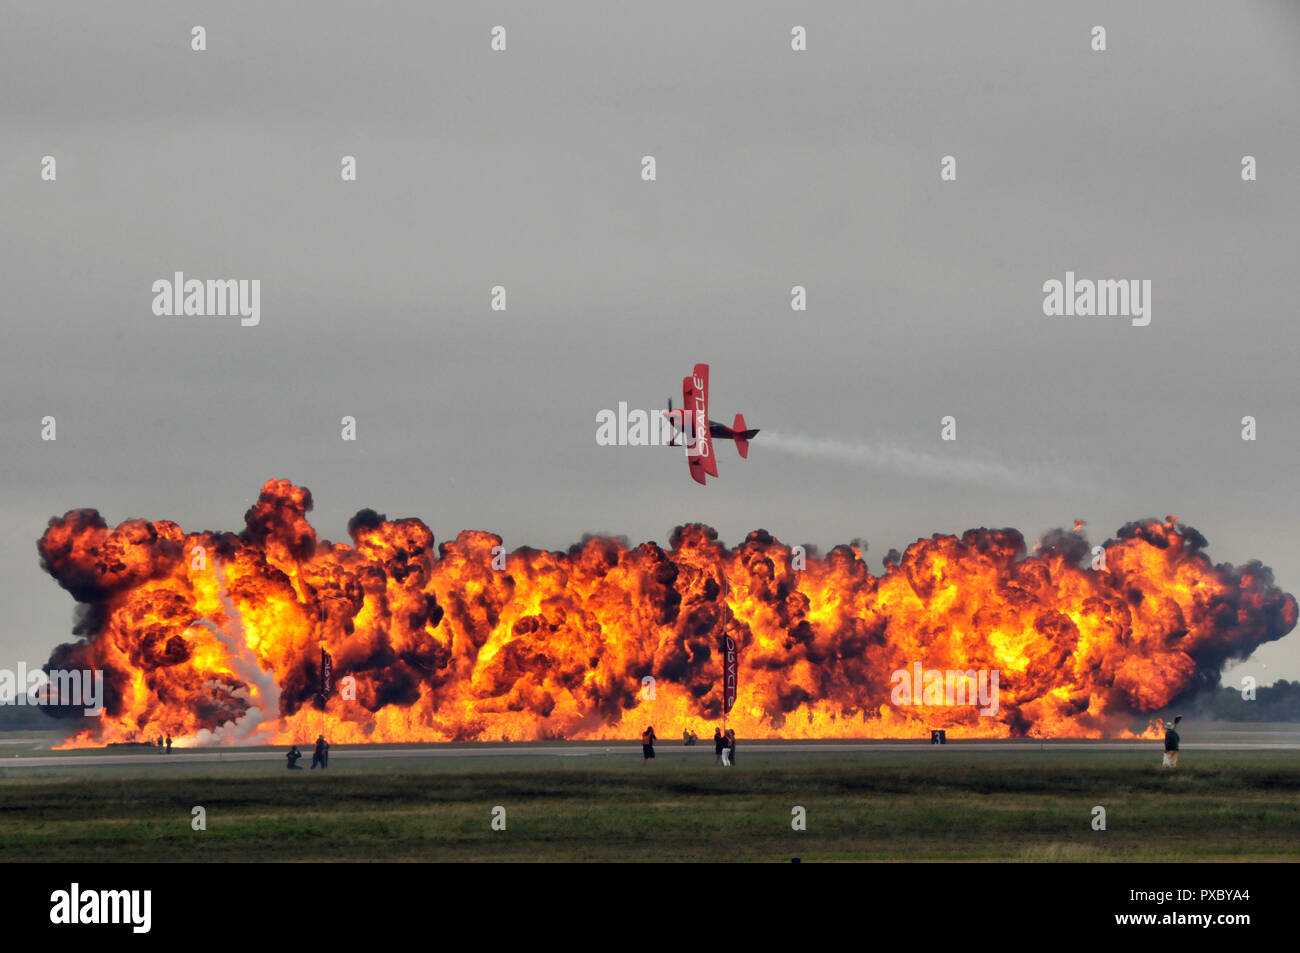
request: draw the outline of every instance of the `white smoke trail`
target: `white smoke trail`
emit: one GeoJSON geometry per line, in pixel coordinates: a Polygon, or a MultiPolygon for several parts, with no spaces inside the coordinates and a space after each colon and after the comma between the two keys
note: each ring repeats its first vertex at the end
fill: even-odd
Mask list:
{"type": "Polygon", "coordinates": [[[1078,491],[1084,486],[1077,477],[1061,468],[1033,464],[1011,465],[993,460],[921,451],[883,442],[851,442],[805,435],[786,434],[765,429],[754,442],[756,446],[795,456],[819,459],[894,474],[975,484],[994,488],[1041,489],[1060,491],[1078,491]]]}
{"type": "Polygon", "coordinates": [[[246,697],[252,704],[242,717],[220,725],[214,730],[202,729],[197,733],[196,742],[200,745],[215,743],[253,745],[268,743],[273,739],[274,720],[278,719],[280,690],[273,672],[263,670],[246,639],[240,614],[229,596],[220,566],[213,563],[227,622],[220,626],[205,618],[194,623],[208,628],[227,649],[233,670],[252,689],[245,694],[243,690],[235,693],[236,697],[246,697]],[[263,729],[262,722],[268,718],[273,722],[263,729]]]}

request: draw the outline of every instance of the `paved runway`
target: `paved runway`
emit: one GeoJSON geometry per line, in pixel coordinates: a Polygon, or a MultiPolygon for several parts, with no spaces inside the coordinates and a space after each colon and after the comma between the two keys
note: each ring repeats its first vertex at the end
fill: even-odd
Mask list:
{"type": "MultiPolygon", "coordinates": [[[[955,750],[964,753],[1023,751],[1161,751],[1161,741],[1121,741],[1099,742],[1078,741],[950,742],[944,746],[933,746],[924,742],[748,743],[738,743],[738,753],[820,752],[830,754],[845,752],[895,751],[932,752],[936,757],[955,750]]],[[[170,755],[159,752],[104,752],[99,749],[87,749],[85,753],[56,753],[37,756],[0,757],[0,768],[50,768],[101,765],[190,764],[210,762],[284,761],[284,749],[280,747],[260,749],[178,749],[170,755]]],[[[599,743],[579,746],[495,745],[479,747],[435,746],[396,748],[381,746],[332,746],[331,753],[335,758],[364,759],[533,756],[537,757],[591,757],[619,752],[640,756],[640,744],[623,742],[606,745],[599,743]]],[[[1180,748],[1187,751],[1300,751],[1300,741],[1241,742],[1217,741],[1209,742],[1184,742],[1180,748]]],[[[713,755],[711,746],[703,742],[690,748],[677,744],[660,744],[655,747],[658,756],[713,755]]]]}

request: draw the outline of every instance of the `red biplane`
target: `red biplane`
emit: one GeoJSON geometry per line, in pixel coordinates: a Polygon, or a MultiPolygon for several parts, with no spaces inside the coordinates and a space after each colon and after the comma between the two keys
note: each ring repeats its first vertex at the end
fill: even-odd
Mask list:
{"type": "Polygon", "coordinates": [[[718,474],[714,446],[714,438],[733,440],[741,457],[747,458],[749,441],[759,433],[759,429],[747,429],[742,413],[736,415],[732,427],[710,420],[708,416],[709,394],[709,364],[695,364],[693,375],[683,378],[683,409],[674,411],[670,397],[665,413],[672,426],[682,434],[682,444],[677,444],[676,437],[668,444],[672,446],[684,445],[691,475],[700,484],[706,484],[706,474],[716,478],[718,474]]]}

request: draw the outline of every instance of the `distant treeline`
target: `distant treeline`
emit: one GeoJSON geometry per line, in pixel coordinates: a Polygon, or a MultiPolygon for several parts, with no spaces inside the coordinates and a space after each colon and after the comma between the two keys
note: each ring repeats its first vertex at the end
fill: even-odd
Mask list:
{"type": "MultiPolygon", "coordinates": [[[[1300,722],[1300,681],[1279,680],[1274,685],[1256,688],[1256,699],[1249,701],[1243,700],[1240,689],[1223,687],[1196,698],[1188,712],[1181,706],[1176,706],[1160,713],[1163,718],[1171,719],[1175,714],[1184,713],[1199,719],[1213,719],[1237,722],[1300,722]]],[[[6,704],[0,706],[0,730],[69,730],[69,721],[51,718],[39,706],[18,706],[6,704]]],[[[1145,724],[1134,723],[1135,730],[1140,730],[1145,724]]]]}
{"type": "Polygon", "coordinates": [[[44,713],[39,706],[4,704],[0,706],[0,730],[39,730],[44,731],[62,729],[66,727],[44,713]]]}
{"type": "Polygon", "coordinates": [[[1198,706],[1199,712],[1205,716],[1221,720],[1243,722],[1291,722],[1300,721],[1300,681],[1279,680],[1271,686],[1257,687],[1255,700],[1244,700],[1240,688],[1221,688],[1205,697],[1198,706]]]}

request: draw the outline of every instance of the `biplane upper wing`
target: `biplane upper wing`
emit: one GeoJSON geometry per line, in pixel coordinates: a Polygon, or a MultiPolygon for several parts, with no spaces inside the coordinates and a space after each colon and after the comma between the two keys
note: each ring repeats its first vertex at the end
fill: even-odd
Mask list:
{"type": "Polygon", "coordinates": [[[703,463],[704,471],[715,479],[718,475],[715,450],[710,430],[709,413],[709,364],[700,363],[694,366],[694,375],[692,379],[694,394],[694,402],[691,407],[696,425],[695,433],[696,439],[694,450],[703,463]]]}
{"type": "MultiPolygon", "coordinates": [[[[693,377],[683,377],[683,406],[681,423],[683,442],[690,471],[692,478],[702,485],[706,484],[705,474],[707,473],[703,458],[696,453],[697,447],[696,441],[699,430],[696,424],[695,412],[697,395],[693,377]]],[[[707,422],[703,430],[707,439],[708,431],[707,422]]]]}

